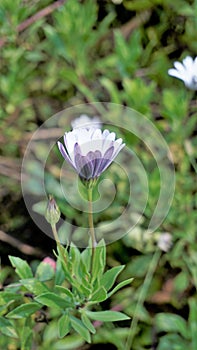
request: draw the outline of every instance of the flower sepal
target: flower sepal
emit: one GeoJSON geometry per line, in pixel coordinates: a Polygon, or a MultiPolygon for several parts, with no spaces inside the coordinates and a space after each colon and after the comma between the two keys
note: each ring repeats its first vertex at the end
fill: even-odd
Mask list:
{"type": "Polygon", "coordinates": [[[88,189],[93,189],[96,185],[98,180],[98,176],[97,178],[93,178],[88,180],[82,177],[80,177],[80,179],[83,185],[88,189]]]}

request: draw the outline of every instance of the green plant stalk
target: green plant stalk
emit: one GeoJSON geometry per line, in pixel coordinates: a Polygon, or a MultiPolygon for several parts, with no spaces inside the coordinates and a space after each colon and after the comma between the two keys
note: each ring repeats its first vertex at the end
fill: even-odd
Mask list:
{"type": "Polygon", "coordinates": [[[141,307],[144,303],[145,299],[147,293],[153,277],[155,271],[158,263],[161,256],[161,250],[157,249],[154,254],[151,261],[147,272],[144,281],[142,288],[140,292],[136,307],[134,313],[134,314],[129,331],[129,334],[127,339],[126,344],[125,350],[131,350],[132,344],[134,339],[137,326],[138,322],[138,314],[141,307]]]}
{"type": "Polygon", "coordinates": [[[56,224],[52,224],[51,226],[54,238],[56,242],[57,246],[59,248],[60,252],[62,247],[58,236],[58,235],[56,227],[56,224]]]}
{"type": "Polygon", "coordinates": [[[96,244],[97,244],[96,241],[94,227],[93,217],[93,213],[92,198],[93,190],[92,188],[88,188],[88,217],[90,232],[91,244],[92,254],[91,259],[91,263],[90,272],[92,272],[94,256],[96,244]]]}

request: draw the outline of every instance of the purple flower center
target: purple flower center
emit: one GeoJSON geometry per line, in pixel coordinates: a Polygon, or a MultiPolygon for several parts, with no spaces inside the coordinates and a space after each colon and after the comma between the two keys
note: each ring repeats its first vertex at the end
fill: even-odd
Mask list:
{"type": "Polygon", "coordinates": [[[107,167],[112,161],[112,156],[114,149],[112,145],[105,153],[103,157],[101,153],[98,149],[94,152],[92,151],[88,152],[86,156],[82,156],[80,148],[77,143],[75,146],[75,164],[80,177],[87,180],[97,178],[107,167]]]}

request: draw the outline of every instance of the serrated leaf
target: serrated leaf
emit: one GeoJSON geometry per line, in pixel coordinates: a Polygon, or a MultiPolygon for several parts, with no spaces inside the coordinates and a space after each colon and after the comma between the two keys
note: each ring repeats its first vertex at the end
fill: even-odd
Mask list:
{"type": "Polygon", "coordinates": [[[13,338],[18,338],[18,336],[11,321],[8,320],[2,317],[0,317],[0,332],[5,335],[13,338]]]}
{"type": "Polygon", "coordinates": [[[122,266],[116,266],[105,272],[101,279],[101,285],[108,291],[113,285],[117,277],[123,269],[124,269],[125,265],[120,265],[122,266]]]}
{"type": "Polygon", "coordinates": [[[70,300],[66,300],[66,299],[59,296],[54,293],[48,292],[46,293],[44,293],[36,297],[35,300],[44,305],[48,306],[48,307],[64,309],[65,308],[72,307],[73,305],[70,300]]]}
{"type": "Polygon", "coordinates": [[[83,312],[81,316],[81,319],[83,323],[88,329],[91,333],[95,334],[96,332],[96,330],[91,322],[85,313],[83,312]]]}
{"type": "Polygon", "coordinates": [[[12,265],[15,269],[15,270],[19,277],[23,279],[28,278],[32,278],[33,276],[32,271],[30,267],[27,262],[23,260],[20,258],[12,256],[9,256],[10,261],[12,265]]]}
{"type": "Polygon", "coordinates": [[[105,287],[102,287],[98,289],[92,296],[90,300],[90,303],[94,302],[95,303],[101,302],[107,299],[108,295],[107,297],[107,293],[105,289],[103,288],[105,287]]]}
{"type": "Polygon", "coordinates": [[[70,330],[71,325],[70,320],[70,318],[68,314],[65,314],[59,319],[58,324],[59,337],[62,338],[68,334],[70,330]]]}
{"type": "Polygon", "coordinates": [[[94,312],[86,310],[85,312],[86,314],[90,319],[105,322],[110,322],[126,320],[130,319],[131,318],[121,312],[115,311],[110,311],[112,310],[106,311],[102,311],[94,312]]]}
{"type": "Polygon", "coordinates": [[[88,330],[84,325],[81,320],[80,320],[73,316],[71,316],[71,322],[72,326],[76,332],[80,334],[82,337],[83,338],[89,343],[91,342],[91,339],[90,334],[88,330]]]}
{"type": "Polygon", "coordinates": [[[39,304],[35,303],[29,303],[27,304],[23,304],[17,307],[13,310],[9,312],[6,316],[6,317],[11,318],[19,319],[21,318],[25,318],[31,315],[40,309],[42,307],[39,304]]]}
{"type": "Polygon", "coordinates": [[[109,294],[108,292],[108,297],[109,297],[119,290],[120,289],[125,286],[129,284],[133,281],[134,278],[129,278],[131,279],[128,279],[119,283],[109,294]]]}

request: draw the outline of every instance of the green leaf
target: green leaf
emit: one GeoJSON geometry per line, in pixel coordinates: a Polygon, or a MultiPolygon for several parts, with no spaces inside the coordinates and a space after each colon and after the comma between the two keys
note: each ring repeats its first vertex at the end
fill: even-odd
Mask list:
{"type": "Polygon", "coordinates": [[[91,250],[88,246],[81,254],[81,259],[86,270],[86,274],[88,274],[90,270],[91,260],[91,250]]]}
{"type": "Polygon", "coordinates": [[[10,302],[10,301],[14,301],[22,299],[22,296],[21,295],[16,293],[3,291],[4,292],[0,292],[0,306],[4,305],[10,302]]]}
{"type": "Polygon", "coordinates": [[[69,258],[72,265],[72,273],[77,277],[79,277],[79,273],[80,257],[80,252],[78,248],[73,244],[70,247],[69,254],[69,258]]]}
{"type": "MultiPolygon", "coordinates": [[[[178,334],[170,333],[169,334],[162,336],[159,341],[159,344],[157,348],[159,350],[184,350],[188,348],[189,350],[187,342],[180,336],[178,334]]],[[[195,348],[193,349],[192,347],[192,350],[195,350],[195,348]]]]}
{"type": "Polygon", "coordinates": [[[58,260],[60,263],[64,272],[65,276],[70,283],[73,284],[72,271],[72,267],[68,254],[67,248],[64,248],[62,245],[60,250],[58,247],[58,254],[60,255],[56,255],[58,260]]]}
{"type": "Polygon", "coordinates": [[[56,291],[65,295],[69,298],[73,300],[73,295],[71,291],[67,288],[62,286],[55,286],[55,290],[58,290],[56,291]]]}
{"type": "Polygon", "coordinates": [[[192,349],[196,349],[197,347],[197,313],[197,305],[195,297],[194,298],[190,298],[189,301],[190,312],[189,313],[189,324],[191,332],[192,348],[192,349]]]}
{"type": "Polygon", "coordinates": [[[43,281],[51,280],[55,275],[55,272],[53,268],[48,264],[44,262],[41,262],[38,266],[36,272],[36,274],[35,275],[38,280],[43,281]]]}
{"type": "Polygon", "coordinates": [[[106,261],[106,248],[104,240],[102,239],[98,244],[95,250],[95,252],[93,261],[92,276],[92,282],[97,280],[98,281],[99,281],[103,273],[105,267],[106,261]]]}
{"type": "Polygon", "coordinates": [[[105,289],[103,288],[105,287],[102,287],[98,289],[92,296],[90,300],[91,304],[92,302],[95,303],[101,302],[105,300],[106,300],[108,296],[107,297],[107,293],[105,289]]]}
{"type": "MultiPolygon", "coordinates": [[[[63,247],[60,248],[62,249],[58,249],[59,256],[59,260],[63,269],[66,278],[70,283],[77,291],[80,294],[84,295],[88,298],[90,294],[91,290],[89,287],[89,284],[80,283],[79,284],[78,279],[80,279],[79,274],[77,276],[73,276],[73,268],[71,260],[69,257],[67,249],[63,247]]],[[[72,247],[72,260],[73,258],[75,260],[75,257],[73,257],[76,253],[78,255],[78,253],[74,252],[75,247],[72,247]]],[[[76,272],[76,268],[74,273],[75,274],[76,272]]],[[[78,257],[77,257],[76,259],[78,259],[78,257]]]]}
{"type": "Polygon", "coordinates": [[[78,274],[80,279],[81,279],[81,283],[86,285],[88,289],[91,289],[91,285],[90,280],[91,282],[90,269],[91,251],[91,249],[90,248],[86,248],[86,252],[82,252],[80,256],[80,262],[78,270],[78,274]],[[89,250],[89,254],[87,251],[87,250],[89,250]]]}
{"type": "Polygon", "coordinates": [[[120,312],[114,311],[108,310],[110,311],[104,311],[94,312],[86,310],[85,312],[87,316],[91,319],[104,322],[110,322],[126,320],[130,319],[128,316],[120,312]]]}
{"type": "Polygon", "coordinates": [[[109,297],[119,290],[121,288],[129,284],[133,281],[134,278],[129,278],[131,279],[128,279],[119,283],[109,294],[108,292],[108,297],[109,297]]]}
{"type": "Polygon", "coordinates": [[[172,332],[177,332],[181,334],[184,338],[188,339],[189,334],[187,324],[186,322],[181,316],[173,314],[167,313],[160,313],[156,315],[155,319],[156,325],[159,331],[172,332]]]}
{"type": "Polygon", "coordinates": [[[61,285],[65,279],[65,274],[63,270],[62,265],[59,259],[58,259],[56,263],[55,281],[55,285],[61,285]]]}
{"type": "Polygon", "coordinates": [[[84,325],[81,320],[80,320],[73,316],[71,316],[71,322],[72,326],[76,332],[80,334],[82,337],[83,338],[89,343],[91,342],[90,334],[88,330],[84,325]]]}
{"type": "Polygon", "coordinates": [[[29,326],[27,321],[26,323],[28,324],[25,324],[22,330],[20,338],[21,340],[21,350],[31,350],[32,348],[33,331],[31,327],[30,329],[30,324],[29,326]]]}
{"type": "MultiPolygon", "coordinates": [[[[68,335],[62,339],[56,340],[55,343],[55,349],[53,348],[55,350],[71,350],[82,349],[84,345],[85,341],[84,340],[78,333],[74,332],[72,335],[68,335]]],[[[52,342],[54,342],[54,338],[53,337],[52,342]]],[[[48,338],[47,341],[48,343],[48,338]]]]}
{"type": "Polygon", "coordinates": [[[105,272],[101,279],[101,285],[108,291],[113,285],[117,277],[124,268],[125,267],[123,264],[122,266],[118,266],[114,267],[109,270],[105,272]]]}
{"type": "Polygon", "coordinates": [[[48,293],[44,293],[36,297],[35,300],[44,305],[48,306],[48,307],[64,309],[70,307],[74,306],[73,305],[70,300],[63,298],[59,296],[54,293],[50,292],[46,292],[48,293]]]}
{"type": "Polygon", "coordinates": [[[91,333],[95,334],[96,332],[96,330],[89,319],[85,313],[84,311],[81,316],[81,319],[83,323],[88,329],[91,333]]]}
{"type": "Polygon", "coordinates": [[[111,102],[114,103],[120,104],[121,102],[121,97],[120,92],[117,87],[116,84],[109,79],[105,77],[102,77],[100,80],[101,83],[106,89],[109,93],[111,98],[111,102]]]}
{"type": "Polygon", "coordinates": [[[33,303],[23,304],[17,307],[6,315],[6,317],[11,318],[19,319],[21,318],[25,318],[31,315],[40,309],[41,309],[41,305],[31,302],[33,303]]]}
{"type": "Polygon", "coordinates": [[[0,282],[1,285],[3,285],[7,278],[12,272],[12,268],[10,266],[8,267],[3,267],[1,266],[0,282]]]}
{"type": "Polygon", "coordinates": [[[24,279],[27,278],[32,278],[33,276],[32,271],[30,267],[27,262],[23,260],[20,258],[12,256],[9,256],[9,258],[11,262],[12,266],[16,268],[16,272],[20,278],[24,279]]]}
{"type": "Polygon", "coordinates": [[[34,278],[30,278],[32,279],[24,279],[20,280],[20,282],[27,290],[36,295],[38,295],[45,292],[48,292],[49,290],[45,284],[38,280],[34,278]]]}
{"type": "Polygon", "coordinates": [[[18,338],[18,336],[11,321],[6,319],[2,317],[0,317],[0,332],[5,335],[13,338],[18,338]]]}
{"type": "Polygon", "coordinates": [[[71,325],[70,320],[70,318],[68,314],[65,314],[59,319],[58,324],[59,337],[62,338],[68,334],[70,330],[71,325]]]}

